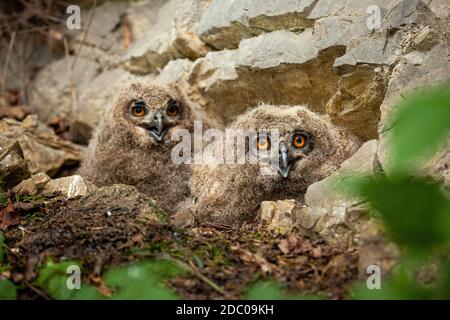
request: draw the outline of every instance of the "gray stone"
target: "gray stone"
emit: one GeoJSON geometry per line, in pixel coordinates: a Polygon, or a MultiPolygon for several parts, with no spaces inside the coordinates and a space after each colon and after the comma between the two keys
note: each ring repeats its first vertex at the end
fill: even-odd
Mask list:
{"type": "Polygon", "coordinates": [[[4,137],[0,135],[0,180],[6,189],[10,189],[24,179],[30,176],[27,164],[24,158],[23,152],[19,144],[16,142],[11,145],[11,140],[4,137]]]}
{"type": "MultiPolygon", "coordinates": [[[[322,18],[337,18],[346,19],[349,23],[353,19],[364,21],[368,18],[367,9],[371,6],[378,5],[383,12],[393,7],[400,1],[384,0],[366,0],[362,1],[348,0],[344,1],[326,0],[315,1],[311,0],[234,0],[226,1],[214,0],[201,19],[199,30],[202,39],[217,49],[233,49],[238,47],[241,41],[264,33],[279,30],[286,30],[298,32],[307,28],[316,27],[317,21],[322,18]]],[[[354,31],[369,32],[365,24],[354,31]]],[[[351,33],[342,32],[341,36],[351,36],[351,33]]]]}
{"type": "Polygon", "coordinates": [[[28,179],[24,180],[17,185],[12,189],[13,192],[20,195],[35,195],[41,192],[42,190],[45,186],[51,179],[47,174],[41,172],[33,175],[28,179]]]}
{"type": "Polygon", "coordinates": [[[171,60],[187,57],[191,59],[195,59],[205,55],[209,50],[208,46],[196,35],[195,31],[202,13],[208,5],[208,1],[202,0],[191,0],[187,1],[175,0],[170,0],[160,8],[156,19],[143,38],[134,43],[127,52],[124,58],[125,67],[133,73],[144,74],[153,73],[162,68],[171,60]]]}
{"type": "Polygon", "coordinates": [[[89,87],[91,82],[97,75],[99,71],[99,64],[80,57],[76,60],[73,56],[67,59],[63,58],[50,64],[44,68],[37,74],[32,86],[30,96],[30,108],[39,115],[40,120],[46,122],[51,116],[58,115],[64,117],[71,117],[79,104],[79,100],[81,93],[89,87]]]}
{"type": "Polygon", "coordinates": [[[297,216],[297,222],[302,228],[318,234],[336,243],[345,243],[357,233],[357,227],[363,224],[366,218],[366,214],[368,210],[367,206],[361,204],[359,199],[353,198],[340,189],[342,185],[349,176],[356,174],[371,176],[378,173],[380,169],[377,155],[378,149],[378,140],[373,140],[363,144],[359,150],[351,157],[342,164],[340,169],[328,177],[311,185],[308,189],[305,195],[305,206],[301,208],[297,216]]]}
{"type": "Polygon", "coordinates": [[[88,188],[84,180],[81,176],[75,175],[73,176],[65,177],[53,180],[48,181],[48,182],[42,190],[41,192],[43,195],[50,196],[55,194],[59,194],[68,199],[71,199],[82,196],[86,196],[88,193],[88,188]]]}
{"type": "Polygon", "coordinates": [[[82,30],[72,30],[73,37],[70,45],[72,50],[82,57],[88,60],[97,62],[103,68],[116,67],[126,49],[124,26],[124,18],[127,12],[128,4],[122,1],[108,1],[92,9],[91,7],[82,10],[82,30]]]}
{"type": "Polygon", "coordinates": [[[281,200],[277,201],[263,201],[261,204],[260,215],[261,223],[261,227],[268,230],[273,231],[280,234],[284,234],[288,233],[292,231],[296,225],[296,218],[299,205],[295,200],[281,200]]]}
{"type": "Polygon", "coordinates": [[[306,16],[310,6],[313,6],[315,1],[311,0],[303,0],[289,1],[277,0],[273,1],[235,0],[227,1],[213,0],[211,5],[202,17],[199,27],[199,32],[203,40],[210,44],[217,49],[232,48],[236,48],[242,39],[253,37],[262,33],[267,32],[284,29],[289,30],[300,30],[313,25],[313,20],[308,19],[306,16]]]}
{"type": "Polygon", "coordinates": [[[56,136],[53,130],[38,121],[36,115],[32,115],[27,117],[22,123],[11,119],[4,119],[0,120],[0,132],[3,142],[12,145],[17,142],[19,144],[28,167],[28,171],[32,174],[44,172],[51,176],[55,175],[65,166],[72,166],[78,164],[82,159],[83,148],[56,136]]]}

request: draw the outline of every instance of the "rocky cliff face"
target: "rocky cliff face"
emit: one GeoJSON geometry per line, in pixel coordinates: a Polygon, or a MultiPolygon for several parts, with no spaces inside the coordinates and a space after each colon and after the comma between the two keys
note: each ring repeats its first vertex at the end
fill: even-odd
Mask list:
{"type": "Polygon", "coordinates": [[[350,129],[364,140],[378,139],[382,124],[394,104],[406,93],[418,87],[447,81],[450,73],[449,52],[449,19],[450,5],[447,1],[391,0],[362,1],[296,0],[256,1],[252,0],[208,1],[204,0],[176,1],[149,1],[131,2],[107,2],[94,9],[92,21],[86,35],[81,31],[73,37],[72,47],[82,46],[78,59],[73,65],[73,80],[71,86],[64,58],[53,63],[37,74],[31,102],[44,120],[54,111],[68,115],[70,107],[74,121],[80,121],[94,127],[104,112],[116,97],[119,86],[138,75],[146,79],[178,83],[200,112],[212,119],[219,127],[224,125],[248,108],[261,102],[277,104],[305,104],[315,111],[328,114],[334,122],[350,129]],[[131,33],[131,42],[124,40],[121,30],[114,27],[124,18],[131,33]],[[71,96],[69,88],[75,87],[76,97],[71,96]]]}
{"type": "MultiPolygon", "coordinates": [[[[220,129],[248,108],[260,103],[283,104],[302,104],[319,113],[328,115],[333,122],[349,129],[364,141],[371,141],[358,154],[353,169],[369,164],[388,171],[386,149],[389,131],[386,127],[386,120],[399,101],[416,88],[449,82],[450,78],[450,3],[446,0],[229,0],[168,0],[143,0],[138,2],[107,1],[93,9],[85,9],[82,24],[86,31],[75,32],[69,45],[76,56],[57,60],[40,70],[34,78],[29,102],[44,122],[56,113],[69,118],[73,135],[86,142],[91,129],[96,126],[109,107],[113,105],[121,88],[136,78],[167,84],[177,83],[194,107],[199,116],[206,117],[220,129]]],[[[432,159],[423,172],[439,179],[449,186],[449,152],[447,147],[432,159]]],[[[322,189],[316,185],[310,192],[322,189]]]]}

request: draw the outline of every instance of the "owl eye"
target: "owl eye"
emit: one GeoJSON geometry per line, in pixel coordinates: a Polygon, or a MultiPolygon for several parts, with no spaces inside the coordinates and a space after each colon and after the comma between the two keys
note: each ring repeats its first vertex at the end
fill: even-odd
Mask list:
{"type": "Polygon", "coordinates": [[[145,107],[143,103],[141,102],[135,102],[131,107],[131,112],[133,116],[137,117],[141,117],[145,116],[147,112],[145,107]]]}
{"type": "Polygon", "coordinates": [[[306,146],[307,138],[304,134],[300,134],[298,133],[294,135],[292,142],[293,146],[298,149],[304,148],[306,146]]]}
{"type": "Polygon", "coordinates": [[[168,103],[167,105],[166,112],[168,116],[173,117],[177,116],[178,115],[180,111],[178,102],[174,100],[171,99],[168,103]]]}
{"type": "Polygon", "coordinates": [[[271,142],[269,137],[267,136],[258,136],[256,143],[257,145],[257,149],[260,150],[269,150],[271,147],[271,142]]]}

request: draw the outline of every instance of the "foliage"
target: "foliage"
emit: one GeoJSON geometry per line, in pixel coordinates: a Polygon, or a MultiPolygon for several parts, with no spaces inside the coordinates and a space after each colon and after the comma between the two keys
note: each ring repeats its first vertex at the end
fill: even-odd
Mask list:
{"type": "Polygon", "coordinates": [[[0,300],[15,300],[17,296],[16,289],[15,285],[11,282],[8,280],[0,280],[0,300]]]}
{"type": "Polygon", "coordinates": [[[68,261],[57,263],[49,261],[40,272],[37,283],[41,287],[54,299],[79,299],[83,300],[116,299],[124,300],[129,299],[149,300],[176,299],[177,297],[173,292],[164,286],[162,280],[181,274],[181,271],[170,262],[162,261],[157,262],[153,261],[145,261],[111,269],[106,272],[102,278],[104,282],[98,289],[92,285],[81,284],[81,289],[76,289],[70,290],[66,283],[69,275],[65,272],[70,265],[79,265],[74,262],[68,261]]]}
{"type": "MultiPolygon", "coordinates": [[[[0,300],[12,300],[16,299],[16,288],[13,283],[8,280],[2,280],[0,277],[0,300]]],[[[3,258],[4,254],[3,247],[4,237],[2,232],[0,230],[0,267],[4,259],[3,258]]]]}
{"type": "Polygon", "coordinates": [[[432,154],[440,147],[443,140],[448,137],[450,125],[450,86],[440,87],[420,91],[410,98],[401,103],[396,111],[392,116],[389,124],[391,141],[390,142],[392,147],[390,151],[391,157],[390,165],[392,170],[397,174],[404,174],[409,172],[413,172],[419,168],[422,161],[428,156],[432,154]]]}
{"type": "Polygon", "coordinates": [[[343,189],[350,190],[362,199],[367,200],[379,214],[385,225],[389,236],[405,250],[406,255],[391,276],[389,281],[379,290],[369,290],[364,283],[353,292],[356,299],[448,299],[450,290],[450,259],[440,263],[440,271],[434,283],[426,285],[417,280],[417,270],[426,266],[429,262],[438,260],[435,253],[440,252],[450,244],[450,199],[448,191],[437,183],[426,178],[414,176],[428,156],[436,152],[450,133],[450,87],[440,87],[421,92],[402,103],[391,119],[390,138],[390,170],[388,176],[374,177],[356,177],[343,189]]]}

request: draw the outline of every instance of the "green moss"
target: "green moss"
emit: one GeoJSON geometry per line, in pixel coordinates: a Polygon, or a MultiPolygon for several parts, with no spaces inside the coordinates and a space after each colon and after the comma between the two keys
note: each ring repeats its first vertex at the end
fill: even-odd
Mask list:
{"type": "Polygon", "coordinates": [[[149,207],[153,209],[160,222],[166,222],[168,218],[168,214],[160,209],[156,204],[153,199],[148,198],[147,202],[149,206],[149,207]]]}

